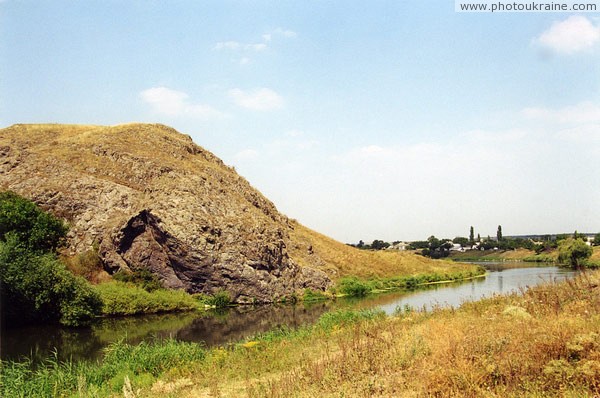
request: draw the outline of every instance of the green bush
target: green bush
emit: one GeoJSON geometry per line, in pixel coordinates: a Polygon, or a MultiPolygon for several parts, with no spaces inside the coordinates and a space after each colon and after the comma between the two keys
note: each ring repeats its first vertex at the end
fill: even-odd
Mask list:
{"type": "Polygon", "coordinates": [[[161,288],[161,284],[157,276],[150,271],[146,269],[141,269],[130,272],[124,271],[120,271],[113,275],[113,279],[119,281],[127,283],[132,283],[141,287],[146,291],[151,292],[161,288]]]}
{"type": "Polygon", "coordinates": [[[43,211],[34,203],[11,192],[1,192],[0,197],[0,276],[2,308],[2,315],[10,324],[40,322],[58,322],[70,326],[77,326],[89,323],[101,309],[100,298],[84,279],[73,275],[56,257],[54,251],[63,241],[68,229],[62,221],[43,211]]]}
{"type": "Polygon", "coordinates": [[[0,282],[2,286],[1,298],[3,303],[2,310],[6,321],[12,324],[39,322],[58,322],[72,327],[87,324],[100,312],[101,304],[99,296],[83,278],[75,276],[66,269],[65,265],[60,262],[53,253],[32,252],[20,242],[15,234],[9,233],[4,236],[7,241],[0,241],[0,282]]]}
{"type": "Polygon", "coordinates": [[[45,212],[34,203],[12,192],[0,192],[0,240],[4,241],[6,234],[10,233],[15,234],[19,241],[26,245],[30,250],[41,251],[52,251],[62,244],[66,235],[68,228],[63,222],[50,214],[45,212]]]}
{"type": "Polygon", "coordinates": [[[361,297],[366,295],[371,292],[372,288],[368,282],[358,280],[357,278],[342,278],[339,283],[339,291],[344,294],[351,296],[356,296],[361,297]]]}
{"type": "Polygon", "coordinates": [[[216,308],[224,308],[232,304],[232,299],[230,295],[227,291],[223,290],[219,290],[213,295],[207,295],[201,294],[196,296],[201,303],[208,306],[213,306],[216,308]]]}
{"type": "Polygon", "coordinates": [[[581,238],[576,239],[568,238],[558,243],[558,249],[559,253],[558,258],[559,263],[570,266],[574,268],[585,266],[587,259],[591,256],[593,251],[591,247],[586,244],[581,238]]]}

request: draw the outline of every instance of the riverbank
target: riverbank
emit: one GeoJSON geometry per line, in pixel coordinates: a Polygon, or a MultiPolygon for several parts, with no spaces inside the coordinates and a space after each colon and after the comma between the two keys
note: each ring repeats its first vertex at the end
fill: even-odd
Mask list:
{"type": "Polygon", "coordinates": [[[374,311],[340,311],[324,315],[315,325],[293,330],[286,329],[267,333],[227,347],[207,349],[195,344],[170,341],[133,347],[123,343],[113,344],[102,362],[61,364],[50,361],[45,369],[28,370],[26,364],[2,363],[1,396],[109,396],[113,395],[170,397],[225,396],[275,397],[346,396],[418,396],[423,395],[458,396],[592,396],[600,391],[600,272],[594,271],[562,284],[547,284],[530,289],[523,293],[497,297],[463,305],[459,310],[448,309],[422,313],[404,309],[391,318],[374,311]]]}
{"type": "MultiPolygon", "coordinates": [[[[452,252],[449,259],[454,261],[483,262],[525,262],[543,264],[558,264],[558,251],[555,249],[538,253],[527,249],[521,248],[514,250],[473,250],[462,252],[452,252]]],[[[600,268],[600,246],[594,246],[592,255],[587,261],[588,267],[595,268],[600,268]]]]}

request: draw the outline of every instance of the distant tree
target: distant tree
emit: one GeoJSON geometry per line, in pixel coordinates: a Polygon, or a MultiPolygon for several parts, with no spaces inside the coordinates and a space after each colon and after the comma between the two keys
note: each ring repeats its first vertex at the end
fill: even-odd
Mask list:
{"type": "Polygon", "coordinates": [[[481,242],[481,238],[479,233],[478,232],[477,238],[477,242],[481,242]]]}
{"type": "Polygon", "coordinates": [[[432,250],[434,250],[440,247],[442,243],[441,242],[440,240],[433,235],[428,238],[429,245],[429,249],[432,250]]]}
{"type": "Polygon", "coordinates": [[[594,237],[594,246],[600,246],[600,233],[597,233],[594,237]]]}
{"type": "Polygon", "coordinates": [[[371,249],[376,250],[381,250],[386,248],[390,246],[390,244],[381,240],[374,240],[371,245],[371,249]]]}
{"type": "Polygon", "coordinates": [[[474,228],[472,225],[470,228],[469,241],[472,243],[474,243],[474,228]]]}
{"type": "Polygon", "coordinates": [[[409,248],[413,250],[424,249],[429,247],[429,242],[427,241],[414,241],[409,244],[409,248]]]}
{"type": "Polygon", "coordinates": [[[460,244],[462,246],[466,246],[473,242],[473,240],[465,237],[455,237],[452,242],[456,244],[460,244]]]}
{"type": "Polygon", "coordinates": [[[591,256],[593,251],[594,250],[581,239],[568,238],[561,241],[558,246],[559,255],[558,257],[558,261],[563,264],[569,265],[574,268],[578,268],[585,265],[585,261],[591,256]]]}
{"type": "Polygon", "coordinates": [[[500,242],[503,240],[502,229],[501,225],[499,225],[497,231],[497,241],[500,242]]]}
{"type": "Polygon", "coordinates": [[[364,242],[361,240],[359,240],[358,244],[356,246],[357,248],[362,249],[364,246],[364,242]]]}

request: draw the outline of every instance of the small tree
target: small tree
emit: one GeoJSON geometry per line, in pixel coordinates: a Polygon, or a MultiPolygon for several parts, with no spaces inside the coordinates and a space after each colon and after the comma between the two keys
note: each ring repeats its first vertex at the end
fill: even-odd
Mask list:
{"type": "Polygon", "coordinates": [[[568,238],[561,241],[558,246],[559,255],[557,260],[562,264],[569,265],[574,268],[578,268],[585,265],[585,261],[591,256],[593,251],[594,250],[581,239],[568,238]]]}
{"type": "Polygon", "coordinates": [[[470,228],[469,240],[472,245],[474,242],[474,228],[472,225],[470,228]]]}
{"type": "Polygon", "coordinates": [[[1,307],[3,319],[10,323],[51,322],[57,321],[65,325],[76,326],[89,323],[100,312],[102,303],[98,294],[83,278],[74,276],[56,257],[55,250],[61,243],[67,230],[62,221],[43,211],[33,203],[11,192],[0,193],[0,301],[5,304],[1,307]]]}
{"type": "Polygon", "coordinates": [[[50,214],[45,212],[34,203],[20,196],[13,192],[8,191],[6,192],[0,192],[0,240],[5,240],[6,233],[12,233],[24,244],[31,250],[38,251],[52,251],[62,244],[68,229],[64,223],[50,214]]]}
{"type": "Polygon", "coordinates": [[[503,237],[502,233],[502,229],[501,225],[499,225],[497,231],[497,240],[498,242],[502,241],[503,237]]]}

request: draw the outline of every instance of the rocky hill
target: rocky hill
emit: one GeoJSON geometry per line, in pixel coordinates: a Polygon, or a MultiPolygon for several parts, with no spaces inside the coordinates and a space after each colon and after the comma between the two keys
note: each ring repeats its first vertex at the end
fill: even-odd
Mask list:
{"type": "Polygon", "coordinates": [[[14,191],[38,203],[41,207],[66,220],[70,226],[67,251],[72,255],[96,248],[107,271],[113,273],[121,269],[148,269],[157,275],[166,288],[182,288],[190,292],[212,293],[224,288],[239,302],[268,302],[307,288],[323,290],[342,274],[368,275],[407,271],[401,267],[410,264],[417,271],[428,271],[428,260],[398,255],[388,259],[372,254],[361,254],[356,250],[311,231],[278,212],[274,205],[244,179],[210,152],[195,144],[190,137],[163,125],[151,124],[131,124],[115,126],[49,125],[16,125],[0,130],[0,189],[14,191]]]}

